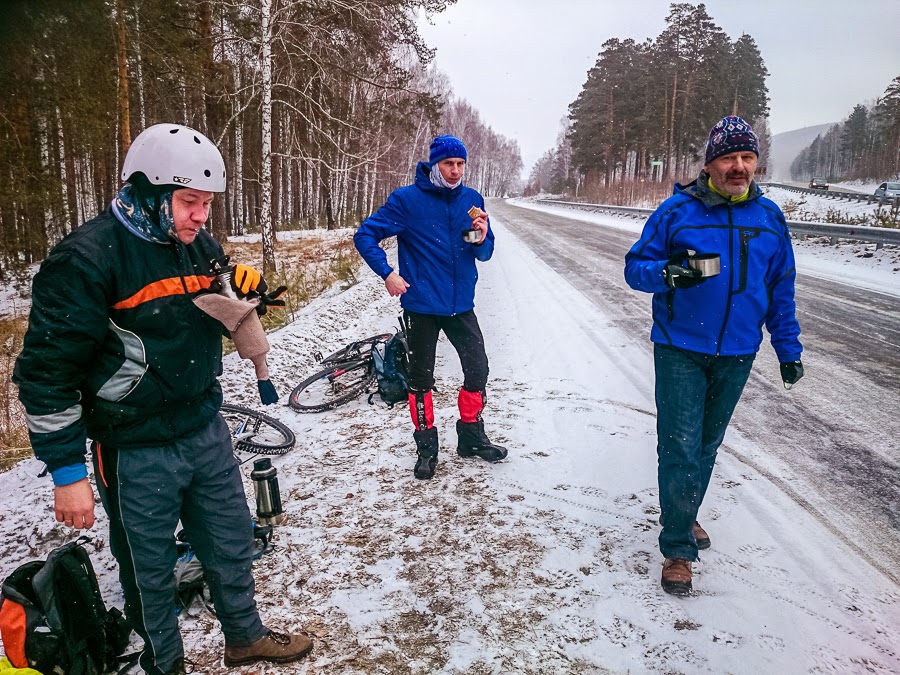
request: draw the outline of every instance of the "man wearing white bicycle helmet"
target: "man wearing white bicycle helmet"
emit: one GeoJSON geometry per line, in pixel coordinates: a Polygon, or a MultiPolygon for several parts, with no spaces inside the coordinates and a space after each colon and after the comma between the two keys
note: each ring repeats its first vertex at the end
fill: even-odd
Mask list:
{"type": "MultiPolygon", "coordinates": [[[[36,457],[46,463],[55,485],[55,519],[77,529],[94,526],[94,495],[85,464],[86,440],[90,438],[96,486],[110,522],[110,548],[118,562],[128,622],[145,641],[140,666],[153,675],[185,673],[183,648],[174,606],[176,547],[174,534],[180,520],[202,563],[225,638],[224,665],[234,667],[264,660],[282,664],[302,658],[313,647],[308,637],[277,633],[264,628],[257,611],[251,565],[254,549],[250,514],[228,428],[220,415],[223,325],[199,310],[192,300],[213,282],[212,261],[223,256],[222,247],[203,229],[214,194],[226,191],[225,163],[213,142],[195,130],[176,124],[157,124],[137,136],[126,157],[121,176],[125,183],[108,209],[67,236],[51,251],[34,280],[29,326],[14,373],[36,457]]],[[[260,286],[260,273],[239,264],[232,280],[244,294],[260,286]]]]}

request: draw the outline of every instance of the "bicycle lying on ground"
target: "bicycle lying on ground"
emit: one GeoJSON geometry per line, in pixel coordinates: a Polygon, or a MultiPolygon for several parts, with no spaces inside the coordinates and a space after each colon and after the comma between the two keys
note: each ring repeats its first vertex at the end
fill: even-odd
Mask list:
{"type": "Polygon", "coordinates": [[[301,412],[317,412],[332,409],[357,397],[368,389],[376,381],[376,359],[380,358],[384,361],[385,347],[394,337],[399,337],[403,342],[405,359],[405,331],[402,325],[396,334],[387,333],[375,335],[350,343],[343,348],[323,358],[317,358],[323,368],[300,383],[290,395],[289,404],[292,409],[301,412]]]}
{"type": "Polygon", "coordinates": [[[257,411],[241,406],[229,404],[223,404],[220,411],[230,430],[235,453],[244,452],[263,455],[283,455],[290,451],[295,446],[295,436],[292,430],[280,421],[257,411]]]}
{"type": "MultiPolygon", "coordinates": [[[[241,465],[250,460],[241,458],[240,453],[249,453],[255,455],[284,455],[295,447],[295,435],[291,429],[278,420],[257,411],[241,406],[224,403],[219,410],[228,425],[231,434],[234,453],[241,465]]],[[[253,519],[253,532],[255,544],[254,560],[272,550],[273,528],[271,524],[261,525],[253,519]]]]}

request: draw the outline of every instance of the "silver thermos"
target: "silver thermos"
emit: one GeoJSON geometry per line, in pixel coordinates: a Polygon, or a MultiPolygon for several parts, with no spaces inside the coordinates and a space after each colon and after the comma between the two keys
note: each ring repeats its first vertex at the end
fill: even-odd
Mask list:
{"type": "Polygon", "coordinates": [[[263,458],[254,461],[253,470],[250,475],[253,482],[256,500],[257,514],[259,525],[280,525],[284,519],[276,468],[272,466],[270,458],[263,458]]]}
{"type": "Polygon", "coordinates": [[[227,267],[218,274],[217,273],[216,278],[219,282],[220,286],[219,294],[234,299],[239,299],[232,286],[232,282],[233,268],[227,267]]]}

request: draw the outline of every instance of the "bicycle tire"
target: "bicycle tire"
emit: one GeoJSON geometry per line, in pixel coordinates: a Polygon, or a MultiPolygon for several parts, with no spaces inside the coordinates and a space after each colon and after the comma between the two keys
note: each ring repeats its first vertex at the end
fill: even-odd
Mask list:
{"type": "Polygon", "coordinates": [[[393,334],[388,333],[371,336],[351,343],[339,350],[323,358],[320,363],[323,366],[329,366],[350,361],[367,358],[372,344],[379,341],[386,341],[391,338],[393,334]]]}
{"type": "Polygon", "coordinates": [[[292,430],[280,421],[262,413],[242,406],[227,404],[223,404],[219,410],[228,425],[233,439],[237,433],[249,433],[253,434],[242,438],[235,443],[235,450],[257,454],[283,455],[295,447],[295,435],[292,430]]]}
{"type": "Polygon", "coordinates": [[[315,373],[299,384],[292,392],[289,399],[290,407],[299,412],[318,412],[332,409],[357,397],[371,384],[375,377],[374,369],[371,358],[364,359],[331,365],[315,373]]]}

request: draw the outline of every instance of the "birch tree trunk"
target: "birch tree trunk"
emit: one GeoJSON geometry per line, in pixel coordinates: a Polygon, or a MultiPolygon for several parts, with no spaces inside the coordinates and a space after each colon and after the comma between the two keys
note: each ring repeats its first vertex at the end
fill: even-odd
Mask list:
{"type": "Polygon", "coordinates": [[[666,163],[667,179],[672,179],[674,172],[673,162],[674,160],[673,156],[675,132],[675,124],[676,104],[678,88],[678,76],[677,67],[674,75],[671,104],[671,116],[669,122],[669,136],[667,144],[666,157],[666,163]]]}
{"type": "Polygon", "coordinates": [[[263,253],[263,274],[268,275],[276,273],[274,224],[272,220],[272,180],[271,171],[272,149],[272,57],[271,0],[261,0],[262,80],[262,120],[261,177],[260,186],[262,201],[260,216],[260,224],[263,253]]]}
{"type": "MultiPolygon", "coordinates": [[[[50,175],[51,171],[50,162],[50,150],[49,125],[44,113],[40,112],[37,119],[40,142],[41,169],[46,175],[50,175]]],[[[53,229],[53,211],[50,204],[48,190],[48,195],[44,201],[44,231],[50,233],[53,229]]]]}
{"type": "Polygon", "coordinates": [[[60,110],[58,106],[55,109],[58,140],[59,170],[62,199],[63,218],[68,227],[68,231],[72,231],[77,225],[77,223],[72,222],[67,166],[67,162],[60,110]]]}
{"type": "Polygon", "coordinates": [[[140,38],[141,32],[140,19],[139,2],[135,0],[134,4],[135,32],[137,38],[134,42],[135,54],[135,62],[138,92],[139,111],[140,121],[140,130],[146,129],[146,113],[144,84],[140,38]]]}
{"type": "Polygon", "coordinates": [[[119,122],[119,148],[122,162],[131,144],[129,91],[128,82],[128,71],[126,47],[126,28],[124,0],[116,0],[117,46],[119,122]]]}
{"type": "MultiPolygon", "coordinates": [[[[244,233],[245,227],[245,219],[243,177],[244,146],[243,141],[243,115],[238,115],[235,121],[235,150],[233,178],[234,202],[234,223],[232,229],[234,234],[239,235],[244,233]]],[[[239,93],[241,86],[241,72],[242,62],[238,62],[234,68],[235,91],[239,93]]],[[[232,102],[233,114],[240,108],[241,102],[237,95],[232,102]]]]}

